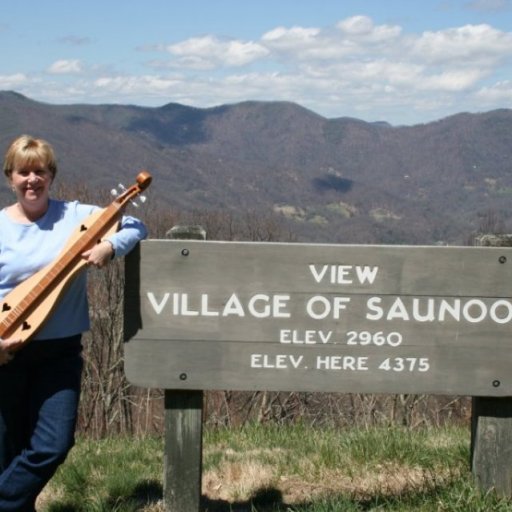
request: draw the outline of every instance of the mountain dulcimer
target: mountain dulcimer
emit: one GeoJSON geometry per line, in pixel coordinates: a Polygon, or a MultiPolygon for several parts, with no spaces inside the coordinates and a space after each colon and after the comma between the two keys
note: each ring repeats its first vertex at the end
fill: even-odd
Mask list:
{"type": "Polygon", "coordinates": [[[117,231],[123,210],[127,204],[149,186],[153,177],[146,171],[141,171],[136,178],[136,183],[127,189],[105,208],[95,212],[80,223],[57,258],[52,262],[24,281],[11,291],[0,304],[0,338],[22,340],[21,344],[16,346],[16,350],[20,348],[33,337],[51,313],[70,282],[88,264],[81,254],[117,231]]]}

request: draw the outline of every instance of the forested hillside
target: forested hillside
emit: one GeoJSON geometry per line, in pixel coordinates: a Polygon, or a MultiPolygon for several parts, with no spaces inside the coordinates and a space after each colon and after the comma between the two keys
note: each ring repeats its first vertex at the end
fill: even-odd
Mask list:
{"type": "MultiPolygon", "coordinates": [[[[242,215],[249,211],[275,215],[302,241],[357,243],[431,244],[436,243],[463,244],[471,234],[493,219],[506,230],[512,213],[512,110],[500,110],[479,114],[462,113],[431,123],[413,126],[394,127],[384,123],[369,123],[349,118],[327,119],[292,103],[250,102],[205,109],[170,104],[157,108],[146,108],[129,105],[51,105],[33,101],[14,92],[0,92],[0,144],[4,149],[10,140],[22,132],[46,138],[55,145],[59,158],[59,181],[66,183],[86,183],[93,188],[108,190],[121,181],[130,185],[139,169],[146,168],[155,176],[150,196],[154,203],[180,211],[228,212],[242,215]]],[[[9,192],[6,186],[0,196],[3,202],[8,201],[9,192]]]]}

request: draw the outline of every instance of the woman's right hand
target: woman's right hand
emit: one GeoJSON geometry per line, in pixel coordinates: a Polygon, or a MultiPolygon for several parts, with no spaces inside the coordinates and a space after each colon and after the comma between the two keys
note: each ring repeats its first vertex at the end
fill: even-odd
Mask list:
{"type": "Polygon", "coordinates": [[[21,347],[24,341],[16,339],[8,339],[6,340],[0,339],[0,366],[4,365],[8,363],[13,359],[15,350],[21,347]]]}

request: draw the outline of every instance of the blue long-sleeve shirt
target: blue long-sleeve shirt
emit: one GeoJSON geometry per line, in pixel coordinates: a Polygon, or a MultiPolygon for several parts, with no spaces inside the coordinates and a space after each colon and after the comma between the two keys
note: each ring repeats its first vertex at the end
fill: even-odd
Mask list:
{"type": "MultiPolygon", "coordinates": [[[[99,208],[95,206],[82,204],[76,201],[68,202],[51,199],[46,214],[33,223],[19,223],[10,218],[5,210],[0,211],[0,300],[20,283],[56,259],[79,224],[91,214],[99,208]]],[[[88,309],[86,281],[86,272],[81,272],[71,283],[50,316],[36,334],[35,339],[52,339],[66,337],[81,333],[89,329],[90,325],[88,309]]],[[[146,228],[142,222],[130,216],[123,216],[120,230],[106,239],[112,243],[116,256],[124,256],[141,240],[147,236],[146,228]]]]}

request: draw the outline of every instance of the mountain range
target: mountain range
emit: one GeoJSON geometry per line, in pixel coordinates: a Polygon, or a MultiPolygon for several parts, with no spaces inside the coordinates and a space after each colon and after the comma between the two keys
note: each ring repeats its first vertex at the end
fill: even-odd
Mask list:
{"type": "MultiPolygon", "coordinates": [[[[47,139],[56,149],[59,166],[59,179],[69,183],[84,182],[93,187],[108,190],[121,181],[130,185],[140,168],[149,170],[155,179],[149,194],[157,203],[179,211],[191,210],[271,213],[288,225],[299,241],[332,243],[427,244],[464,244],[471,234],[487,227],[491,218],[505,230],[512,213],[512,110],[503,109],[482,113],[461,113],[428,123],[409,126],[393,126],[385,122],[371,123],[351,118],[328,119],[291,102],[246,102],[202,109],[171,103],[158,107],[143,107],[131,105],[56,105],[34,101],[13,91],[0,92],[0,143],[3,152],[11,140],[23,132],[47,139]]],[[[7,185],[0,193],[2,204],[11,199],[7,185]]]]}

